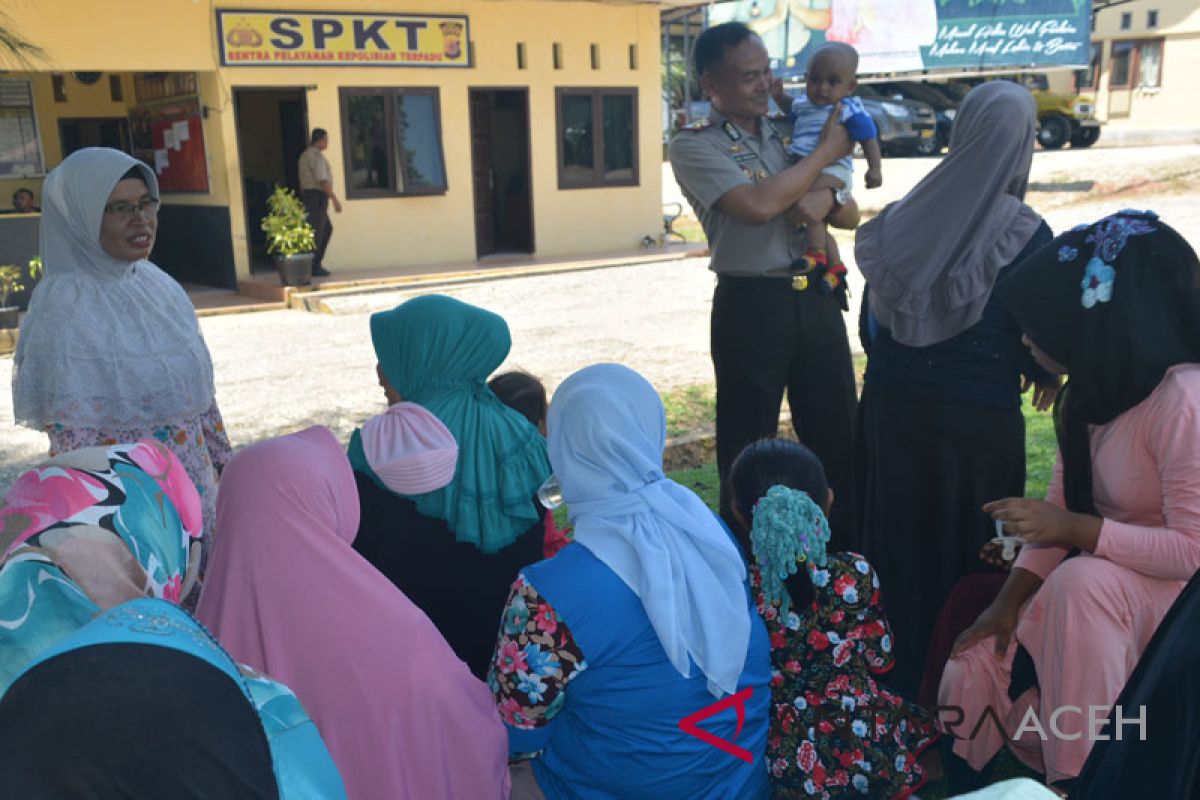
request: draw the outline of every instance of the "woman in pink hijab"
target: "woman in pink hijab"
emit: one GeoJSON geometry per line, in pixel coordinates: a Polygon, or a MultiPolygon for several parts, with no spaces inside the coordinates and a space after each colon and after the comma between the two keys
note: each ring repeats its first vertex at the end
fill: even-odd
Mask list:
{"type": "MultiPolygon", "coordinates": [[[[508,797],[507,738],[487,687],[470,673],[426,616],[350,546],[358,528],[359,507],[353,474],[343,449],[329,430],[317,426],[293,435],[256,444],[234,457],[227,467],[218,504],[218,536],[197,614],[235,658],[289,684],[316,722],[354,800],[508,797]]],[[[453,473],[457,450],[452,436],[429,412],[403,402],[373,420],[364,432],[364,448],[381,476],[407,492],[428,491],[431,484],[444,485],[453,473]]]]}

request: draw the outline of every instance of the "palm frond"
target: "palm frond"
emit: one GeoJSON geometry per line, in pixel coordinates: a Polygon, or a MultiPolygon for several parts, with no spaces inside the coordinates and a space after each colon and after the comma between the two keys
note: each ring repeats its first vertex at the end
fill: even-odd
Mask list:
{"type": "Polygon", "coordinates": [[[46,62],[48,53],[42,47],[26,39],[16,30],[11,21],[6,15],[0,12],[0,62],[9,62],[24,67],[32,67],[35,62],[46,62]]]}

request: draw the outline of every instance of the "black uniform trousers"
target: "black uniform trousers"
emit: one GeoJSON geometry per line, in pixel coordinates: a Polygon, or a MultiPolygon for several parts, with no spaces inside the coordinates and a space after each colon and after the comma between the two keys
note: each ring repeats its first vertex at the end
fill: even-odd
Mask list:
{"type": "Polygon", "coordinates": [[[326,249],[332,234],[333,227],[329,217],[329,199],[322,190],[305,190],[301,192],[300,197],[305,207],[309,223],[314,228],[316,248],[312,264],[314,269],[322,267],[326,249]]]}
{"type": "Polygon", "coordinates": [[[853,503],[852,486],[853,442],[857,396],[849,343],[837,294],[819,292],[816,287],[795,292],[789,278],[720,277],[714,294],[711,318],[711,350],[716,380],[717,458],[721,481],[720,512],[729,525],[734,526],[728,470],[745,445],[777,434],[780,408],[785,388],[797,438],[820,458],[836,499],[830,521],[833,537],[828,551],[848,550],[853,503]]]}

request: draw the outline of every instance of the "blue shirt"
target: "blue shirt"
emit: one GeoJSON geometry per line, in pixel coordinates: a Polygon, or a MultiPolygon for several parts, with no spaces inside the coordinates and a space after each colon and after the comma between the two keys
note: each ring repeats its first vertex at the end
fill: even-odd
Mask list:
{"type": "MultiPolygon", "coordinates": [[[[794,122],[791,140],[786,150],[789,154],[799,159],[811,154],[818,144],[821,131],[832,110],[832,105],[821,106],[811,102],[805,92],[793,100],[790,112],[794,122]]],[[[854,141],[863,142],[877,138],[878,132],[874,122],[865,109],[859,97],[848,96],[842,99],[841,121],[854,141]]],[[[834,163],[852,171],[852,157],[847,156],[834,163]]]]}
{"type": "MultiPolygon", "coordinates": [[[[1021,405],[1020,378],[1022,374],[1039,383],[1049,382],[1053,378],[1036,363],[1021,341],[1021,330],[993,291],[979,321],[965,331],[945,341],[925,347],[911,347],[898,343],[870,312],[865,295],[861,319],[864,348],[870,356],[864,382],[882,385],[914,397],[952,401],[987,408],[1017,408],[1021,405]]],[[[998,273],[997,284],[1019,263],[1053,238],[1050,228],[1043,222],[1019,255],[998,273]]]]}
{"type": "Polygon", "coordinates": [[[733,707],[698,723],[699,727],[754,754],[749,764],[679,729],[680,720],[718,701],[706,688],[706,679],[693,664],[692,677],[684,678],[671,665],[638,598],[611,569],[580,544],[571,544],[552,558],[521,570],[527,581],[547,600],[570,630],[588,665],[567,684],[564,705],[547,725],[529,731],[508,727],[513,752],[545,751],[533,764],[537,780],[547,798],[582,798],[586,800],[755,799],[769,796],[768,773],[763,759],[768,731],[770,660],[767,633],[747,590],[747,612],[751,618],[751,634],[746,662],[737,690],[751,687],[742,730],[736,737],[737,713],[733,707]]]}

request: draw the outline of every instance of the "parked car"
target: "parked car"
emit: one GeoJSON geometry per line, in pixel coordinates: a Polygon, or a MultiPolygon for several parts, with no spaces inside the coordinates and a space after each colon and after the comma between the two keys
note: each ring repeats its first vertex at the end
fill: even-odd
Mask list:
{"type": "Polygon", "coordinates": [[[929,153],[930,143],[937,141],[936,116],[933,108],[924,102],[885,95],[877,91],[873,85],[859,85],[855,93],[862,99],[864,106],[875,122],[880,134],[879,140],[882,152],[886,155],[913,155],[924,151],[929,153]]]}
{"type": "Polygon", "coordinates": [[[1101,122],[1095,118],[1095,104],[1089,97],[1057,93],[1046,90],[1034,90],[1033,94],[1037,102],[1039,126],[1038,140],[1044,149],[1059,149],[1069,142],[1073,148],[1088,148],[1098,141],[1101,131],[1101,122]]]}
{"type": "Polygon", "coordinates": [[[916,149],[918,154],[928,156],[940,153],[949,143],[950,130],[963,94],[951,88],[949,84],[928,83],[912,81],[894,81],[870,84],[870,88],[884,96],[923,103],[934,109],[936,126],[934,137],[920,139],[916,149]]]}
{"type": "Polygon", "coordinates": [[[1038,125],[1038,141],[1046,150],[1057,150],[1070,143],[1073,148],[1085,148],[1094,145],[1100,137],[1102,123],[1096,118],[1095,103],[1092,97],[1085,95],[1053,92],[1049,90],[1046,74],[1030,73],[1002,78],[1022,84],[1031,91],[1037,103],[1038,125]]]}

